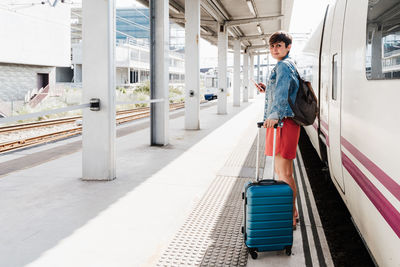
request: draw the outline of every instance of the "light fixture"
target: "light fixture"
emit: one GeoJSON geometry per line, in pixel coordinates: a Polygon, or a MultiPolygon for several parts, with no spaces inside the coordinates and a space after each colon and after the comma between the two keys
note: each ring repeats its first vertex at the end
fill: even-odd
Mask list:
{"type": "Polygon", "coordinates": [[[256,16],[256,14],[253,4],[251,0],[246,0],[248,6],[250,11],[253,15],[254,16],[256,16]]]}
{"type": "Polygon", "coordinates": [[[181,13],[178,9],[171,5],[169,5],[169,9],[176,13],[179,13],[177,14],[181,13]]]}
{"type": "Polygon", "coordinates": [[[260,34],[263,34],[260,24],[257,24],[257,29],[260,34]]]}

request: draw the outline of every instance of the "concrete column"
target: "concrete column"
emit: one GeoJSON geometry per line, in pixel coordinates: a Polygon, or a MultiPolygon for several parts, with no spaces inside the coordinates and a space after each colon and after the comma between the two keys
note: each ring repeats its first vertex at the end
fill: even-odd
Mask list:
{"type": "Polygon", "coordinates": [[[151,137],[150,144],[156,146],[160,146],[167,145],[169,142],[169,89],[168,85],[169,65],[169,6],[168,1],[160,0],[150,0],[150,42],[151,46],[150,53],[150,99],[165,99],[161,102],[151,103],[150,107],[151,129],[151,137]]]}
{"type": "Polygon", "coordinates": [[[254,55],[251,54],[250,57],[250,64],[249,85],[249,95],[250,99],[253,99],[254,97],[254,92],[256,89],[253,83],[254,79],[254,55]]]}
{"type": "Polygon", "coordinates": [[[127,70],[128,71],[127,74],[128,74],[127,79],[127,83],[130,84],[131,82],[130,77],[131,69],[129,66],[127,70]]]}
{"type": "Polygon", "coordinates": [[[243,66],[243,102],[248,102],[249,94],[249,55],[247,51],[243,54],[244,59],[243,66]]]}
{"type": "Polygon", "coordinates": [[[81,83],[82,81],[82,64],[74,64],[74,83],[81,83]]]}
{"type": "Polygon", "coordinates": [[[227,81],[227,60],[228,40],[228,36],[226,26],[220,24],[218,27],[218,94],[218,114],[227,114],[227,92],[228,88],[227,81]]]}
{"type": "Polygon", "coordinates": [[[51,67],[49,71],[49,82],[48,80],[49,89],[50,91],[54,91],[55,90],[56,80],[56,69],[55,67],[51,67]]]}
{"type": "Polygon", "coordinates": [[[257,81],[259,84],[260,80],[260,55],[258,55],[257,58],[257,81]]]}
{"type": "Polygon", "coordinates": [[[185,0],[185,18],[186,22],[185,27],[185,96],[185,129],[190,130],[196,130],[200,129],[200,122],[199,118],[200,108],[200,59],[199,60],[200,53],[199,49],[200,27],[200,0],[185,0]]]}
{"type": "Polygon", "coordinates": [[[77,80],[78,77],[77,76],[77,64],[73,64],[73,82],[75,83],[79,82],[77,80]]]}
{"type": "Polygon", "coordinates": [[[240,72],[240,40],[234,40],[234,72],[233,74],[234,78],[233,99],[233,105],[236,106],[240,106],[240,89],[241,85],[240,72]]]}
{"type": "Polygon", "coordinates": [[[83,168],[82,173],[83,175],[82,180],[111,180],[116,178],[115,142],[116,136],[115,99],[115,0],[104,1],[90,0],[85,0],[82,4],[83,32],[83,102],[88,103],[91,98],[100,98],[100,111],[92,111],[86,108],[83,112],[83,131],[82,152],[83,168]]]}

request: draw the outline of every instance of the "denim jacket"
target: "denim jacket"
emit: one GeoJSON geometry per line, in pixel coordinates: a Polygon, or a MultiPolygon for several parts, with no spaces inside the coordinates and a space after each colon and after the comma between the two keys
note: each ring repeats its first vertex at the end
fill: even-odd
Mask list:
{"type": "Polygon", "coordinates": [[[299,86],[299,81],[297,75],[296,67],[291,59],[287,56],[280,61],[279,61],[271,72],[270,77],[266,85],[265,98],[264,120],[269,119],[283,119],[286,117],[294,117],[294,114],[288,102],[288,95],[290,91],[290,98],[294,104],[299,86]]]}

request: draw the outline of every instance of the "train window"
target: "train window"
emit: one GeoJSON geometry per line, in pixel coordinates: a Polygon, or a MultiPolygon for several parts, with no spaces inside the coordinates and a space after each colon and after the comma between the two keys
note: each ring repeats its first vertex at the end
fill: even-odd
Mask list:
{"type": "Polygon", "coordinates": [[[368,9],[366,40],[366,76],[368,80],[387,79],[400,79],[400,4],[398,0],[369,0],[368,9]]]}
{"type": "Polygon", "coordinates": [[[332,81],[332,98],[333,100],[337,100],[337,88],[338,84],[337,67],[337,54],[335,54],[333,55],[333,59],[332,64],[333,64],[332,81]]]}

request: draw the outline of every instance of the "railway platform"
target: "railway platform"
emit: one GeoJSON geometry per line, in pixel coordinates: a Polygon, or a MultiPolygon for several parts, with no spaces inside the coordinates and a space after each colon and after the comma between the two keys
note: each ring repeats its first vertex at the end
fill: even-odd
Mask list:
{"type": "MultiPolygon", "coordinates": [[[[256,122],[262,117],[263,97],[259,96],[238,108],[229,103],[228,115],[217,115],[217,107],[210,102],[201,108],[201,131],[183,131],[183,111],[171,112],[170,127],[170,145],[163,147],[150,147],[149,121],[144,119],[117,128],[117,179],[106,182],[81,181],[81,137],[75,137],[58,142],[0,156],[0,244],[0,265],[5,267],[26,266],[136,266],[333,266],[332,261],[303,163],[300,150],[295,165],[295,177],[298,189],[298,206],[300,222],[294,234],[294,244],[291,257],[282,252],[259,253],[256,261],[250,258],[244,245],[241,230],[243,204],[241,194],[244,184],[254,177],[256,160],[256,122]]],[[[267,178],[269,158],[260,157],[261,170],[267,178]]]]}

